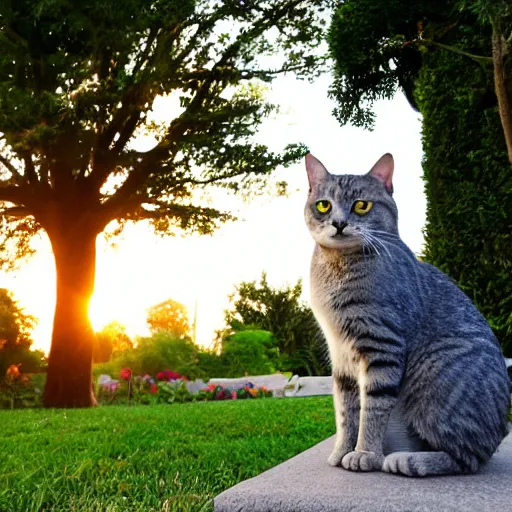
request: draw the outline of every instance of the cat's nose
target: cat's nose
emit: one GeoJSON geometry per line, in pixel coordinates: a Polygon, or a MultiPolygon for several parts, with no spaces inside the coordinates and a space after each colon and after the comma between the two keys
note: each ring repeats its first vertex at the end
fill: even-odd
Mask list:
{"type": "Polygon", "coordinates": [[[337,234],[339,235],[343,233],[343,231],[348,224],[347,222],[341,221],[332,221],[332,225],[337,229],[337,234]]]}

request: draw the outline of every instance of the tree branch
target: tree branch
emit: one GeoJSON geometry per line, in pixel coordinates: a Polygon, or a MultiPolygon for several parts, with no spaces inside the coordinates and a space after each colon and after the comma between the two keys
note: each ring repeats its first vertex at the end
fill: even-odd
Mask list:
{"type": "MultiPolygon", "coordinates": [[[[274,25],[280,18],[296,5],[300,4],[304,0],[292,0],[279,8],[266,10],[261,19],[257,20],[251,28],[239,34],[235,40],[225,50],[209,72],[205,74],[202,82],[186,109],[180,116],[172,121],[166,135],[155,148],[141,155],[142,161],[136,165],[115,195],[121,203],[126,201],[142,187],[163,158],[169,158],[179,150],[177,144],[187,131],[194,127],[194,120],[198,112],[204,109],[204,104],[208,97],[212,85],[223,78],[222,71],[232,59],[236,58],[243,44],[248,41],[252,41],[274,25]]],[[[216,19],[214,15],[202,27],[211,27],[216,23],[211,20],[216,19]]],[[[108,175],[112,170],[107,167],[99,176],[108,175]]],[[[199,29],[192,39],[195,40],[198,36],[199,29]]],[[[187,54],[182,54],[180,58],[184,59],[187,54]]],[[[126,106],[124,102],[121,110],[126,106]]],[[[113,130],[113,123],[109,129],[113,130]]]]}
{"type": "Polygon", "coordinates": [[[23,152],[21,155],[23,158],[25,166],[24,172],[27,179],[28,183],[33,184],[38,182],[37,174],[36,173],[34,164],[32,160],[32,155],[29,153],[23,152]]]}
{"type": "Polygon", "coordinates": [[[145,47],[139,59],[136,63],[133,69],[132,74],[133,77],[136,77],[139,72],[144,64],[149,60],[149,56],[151,48],[157,37],[158,33],[158,28],[153,26],[150,30],[146,43],[145,47]]]}
{"type": "Polygon", "coordinates": [[[413,45],[422,46],[420,45],[430,46],[434,46],[469,58],[480,64],[491,64],[493,61],[492,57],[482,56],[473,54],[465,51],[453,46],[448,45],[429,39],[419,39],[414,41],[409,42],[408,44],[413,45]]]}
{"type": "Polygon", "coordinates": [[[17,186],[0,186],[0,202],[7,202],[15,204],[21,206],[27,206],[30,201],[28,191],[21,187],[17,186]]]}
{"type": "Polygon", "coordinates": [[[13,183],[18,184],[18,185],[23,183],[24,181],[24,177],[20,173],[18,169],[11,163],[9,159],[8,159],[2,155],[0,155],[0,162],[11,174],[13,183]]]}

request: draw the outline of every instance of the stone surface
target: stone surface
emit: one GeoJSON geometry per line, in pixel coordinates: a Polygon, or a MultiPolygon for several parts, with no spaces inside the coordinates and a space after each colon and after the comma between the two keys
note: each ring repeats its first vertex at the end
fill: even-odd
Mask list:
{"type": "Polygon", "coordinates": [[[291,380],[286,387],[284,393],[286,397],[301,397],[323,395],[332,395],[333,391],[332,392],[333,383],[332,376],[327,376],[323,377],[298,377],[295,381],[291,380]]]}
{"type": "Polygon", "coordinates": [[[206,383],[201,379],[197,379],[193,381],[186,381],[186,386],[189,393],[194,394],[198,393],[200,390],[206,387],[206,383]]]}
{"type": "Polygon", "coordinates": [[[512,511],[512,500],[510,493],[512,486],[512,436],[508,436],[490,462],[475,475],[435,477],[416,479],[382,473],[356,473],[329,466],[326,461],[334,442],[334,438],[330,438],[297,456],[254,478],[241,483],[224,492],[215,498],[215,512],[492,512],[512,511]]]}
{"type": "Polygon", "coordinates": [[[211,384],[220,385],[232,389],[236,389],[244,387],[249,382],[253,384],[257,387],[265,386],[270,391],[283,389],[287,384],[289,379],[285,375],[279,374],[269,374],[271,375],[248,376],[237,378],[211,378],[208,383],[211,384]]]}

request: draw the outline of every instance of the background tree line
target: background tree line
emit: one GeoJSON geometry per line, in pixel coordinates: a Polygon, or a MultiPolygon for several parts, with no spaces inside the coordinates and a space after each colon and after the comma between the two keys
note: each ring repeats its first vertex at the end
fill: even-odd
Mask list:
{"type": "Polygon", "coordinates": [[[279,371],[303,375],[328,375],[330,370],[324,339],[309,307],[301,301],[302,283],[280,288],[270,287],[264,272],[259,281],[243,282],[236,286],[230,298],[231,306],[225,313],[225,328],[219,331],[211,350],[197,346],[191,336],[188,314],[184,306],[170,299],[149,309],[147,321],[151,336],[137,338],[133,343],[118,323],[109,324],[98,334],[95,351],[96,357],[95,373],[107,373],[113,376],[118,374],[122,367],[130,367],[135,374],[144,373],[154,374],[165,369],[170,369],[190,378],[233,377],[273,373],[279,371]]]}

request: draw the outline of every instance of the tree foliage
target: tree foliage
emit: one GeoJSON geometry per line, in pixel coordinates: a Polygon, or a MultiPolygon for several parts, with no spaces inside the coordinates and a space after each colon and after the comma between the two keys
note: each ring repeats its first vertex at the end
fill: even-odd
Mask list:
{"type": "Polygon", "coordinates": [[[132,341],[126,332],[125,326],[116,321],[112,321],[96,333],[96,342],[93,351],[93,361],[96,363],[105,362],[109,361],[112,356],[116,354],[133,348],[133,343],[132,341]]]}
{"type": "Polygon", "coordinates": [[[39,371],[45,366],[44,354],[40,351],[31,351],[30,349],[33,342],[32,337],[32,331],[37,322],[35,317],[26,313],[14,298],[12,292],[2,287],[0,290],[0,379],[4,378],[7,368],[11,365],[21,365],[21,371],[27,373],[31,373],[39,371]]]}
{"type": "Polygon", "coordinates": [[[405,92],[412,105],[416,103],[413,95],[414,85],[424,57],[431,50],[442,50],[466,57],[478,65],[494,69],[494,81],[500,116],[509,154],[510,163],[512,163],[512,37],[512,5],[505,0],[481,0],[473,3],[462,0],[429,0],[377,2],[369,0],[349,0],[341,4],[333,15],[329,36],[331,51],[335,59],[335,79],[330,93],[339,101],[334,113],[342,124],[351,122],[357,126],[372,128],[374,119],[372,105],[379,98],[391,98],[399,87],[405,92]],[[486,41],[476,47],[471,46],[471,38],[464,37],[472,32],[485,34],[486,41]]]}
{"type": "Polygon", "coordinates": [[[234,294],[230,298],[232,305],[230,309],[225,312],[225,319],[228,330],[237,331],[259,329],[271,332],[277,340],[277,347],[282,357],[279,369],[305,375],[323,375],[329,372],[326,350],[322,336],[312,312],[310,308],[300,301],[303,283],[299,280],[295,286],[278,289],[270,287],[264,272],[259,282],[243,282],[236,286],[234,294]]]}
{"type": "Polygon", "coordinates": [[[171,299],[168,299],[148,309],[147,321],[150,331],[154,334],[162,331],[166,331],[177,337],[185,337],[190,335],[190,324],[186,307],[178,302],[171,299]]]}
{"type": "Polygon", "coordinates": [[[246,330],[237,332],[225,339],[223,344],[221,356],[220,357],[224,372],[223,377],[241,377],[245,375],[263,375],[275,373],[280,362],[279,353],[277,346],[277,341],[270,332],[258,330],[246,330]]]}
{"type": "MultiPolygon", "coordinates": [[[[512,355],[512,284],[510,278],[512,267],[512,174],[504,148],[502,131],[495,102],[491,100],[493,93],[489,85],[489,73],[469,67],[465,57],[436,51],[428,57],[428,65],[421,72],[416,94],[423,116],[424,173],[428,198],[425,255],[427,260],[435,264],[454,278],[485,315],[501,343],[506,355],[512,355]]],[[[488,40],[478,35],[473,36],[475,49],[480,44],[487,48],[488,40]]]]}
{"type": "Polygon", "coordinates": [[[81,5],[60,0],[23,0],[3,4],[0,37],[0,128],[2,143],[2,187],[0,199],[24,207],[4,212],[5,236],[16,239],[20,254],[27,250],[28,235],[48,225],[53,203],[66,204],[79,214],[87,214],[98,233],[111,221],[150,219],[155,229],[167,233],[177,226],[208,232],[230,215],[192,202],[194,188],[216,183],[236,190],[251,185],[278,165],[294,160],[303,150],[296,147],[279,156],[251,140],[262,120],[276,108],[263,100],[260,85],[287,71],[306,77],[322,59],[314,53],[323,36],[316,12],[325,2],[290,0],[238,2],[234,1],[128,0],[121,9],[116,0],[97,0],[81,5]],[[150,117],[155,97],[174,93],[181,107],[170,121],[158,126],[150,117]],[[155,146],[148,151],[138,151],[133,144],[134,137],[149,132],[155,135],[155,146]],[[263,57],[279,54],[275,68],[263,57]]]}
{"type": "MultiPolygon", "coordinates": [[[[502,344],[505,353],[512,354],[512,329],[510,269],[512,214],[512,171],[507,159],[504,127],[499,114],[503,106],[497,99],[493,55],[493,20],[500,13],[500,30],[512,31],[509,2],[440,2],[436,0],[377,2],[349,0],[341,5],[333,18],[330,33],[331,49],[336,60],[337,76],[332,92],[339,102],[337,113],[341,122],[353,121],[361,126],[372,127],[372,102],[379,98],[391,97],[398,88],[405,90],[408,98],[423,114],[424,175],[427,195],[426,258],[452,276],[486,316],[502,344]]],[[[506,72],[503,77],[509,88],[512,75],[512,63],[509,37],[507,54],[501,60],[506,72]]]]}

